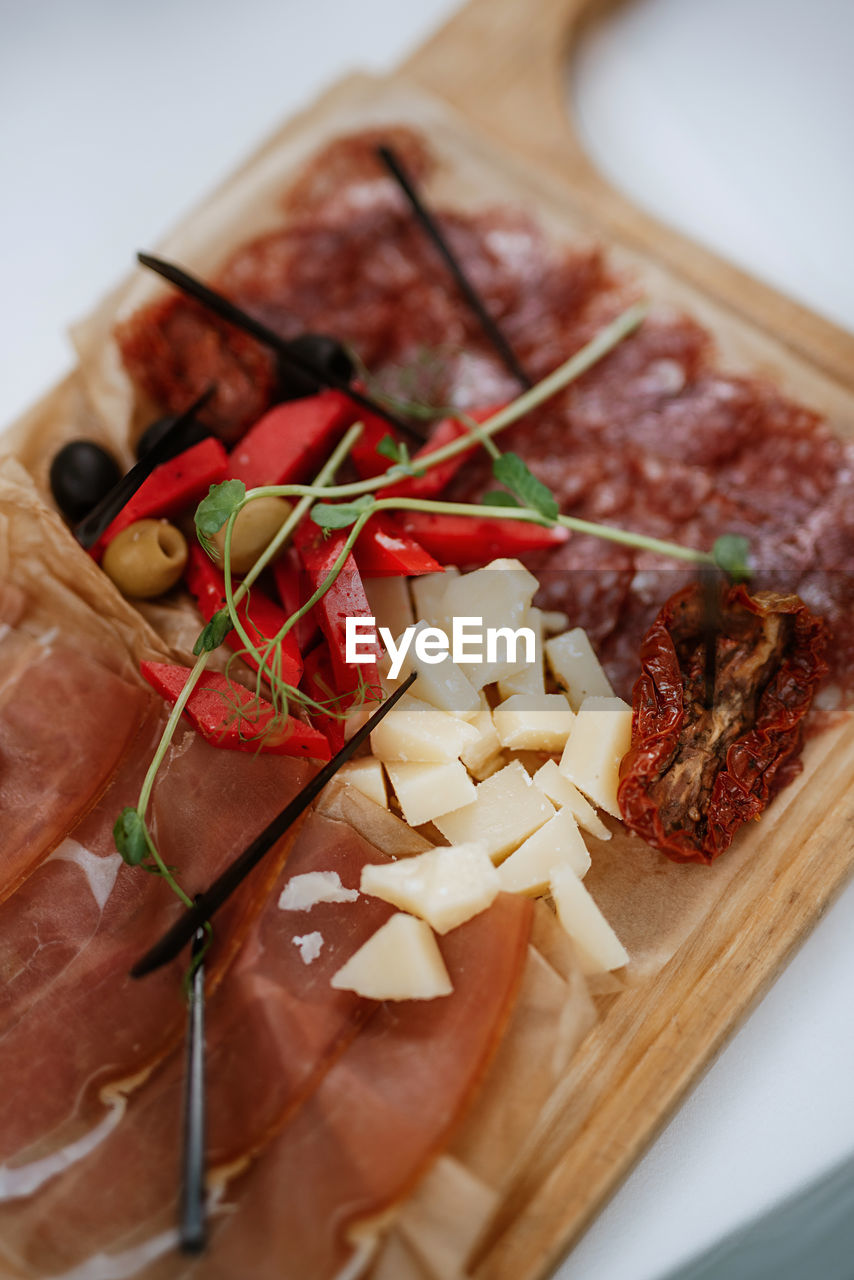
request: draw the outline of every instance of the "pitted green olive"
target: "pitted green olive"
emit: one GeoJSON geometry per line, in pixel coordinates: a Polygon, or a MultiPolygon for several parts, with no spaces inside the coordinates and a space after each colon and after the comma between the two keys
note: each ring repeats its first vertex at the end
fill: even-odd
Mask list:
{"type": "MultiPolygon", "coordinates": [[[[283,498],[268,496],[252,500],[239,513],[235,519],[231,545],[231,568],[233,573],[239,576],[248,572],[281,527],[291,510],[291,505],[283,498]]],[[[224,557],[225,526],[212,537],[218,561],[221,565],[224,557]]]]}
{"type": "Polygon", "coordinates": [[[177,528],[165,520],[142,519],[123,530],[110,542],[103,555],[102,567],[122,593],[129,598],[148,599],[164,594],[178,582],[186,565],[188,550],[185,538],[177,528]]]}

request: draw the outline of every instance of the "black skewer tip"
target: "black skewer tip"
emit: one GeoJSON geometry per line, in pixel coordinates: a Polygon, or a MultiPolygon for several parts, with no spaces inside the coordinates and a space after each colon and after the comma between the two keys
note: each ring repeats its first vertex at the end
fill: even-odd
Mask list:
{"type": "Polygon", "coordinates": [[[195,932],[191,954],[196,967],[193,971],[188,1004],[188,1012],[181,1197],[179,1227],[180,1250],[189,1254],[199,1254],[207,1244],[207,1227],[205,1197],[205,1143],[206,1121],[205,1042],[205,1000],[203,955],[206,942],[206,934],[203,926],[195,932]]]}
{"type": "Polygon", "coordinates": [[[227,322],[242,330],[277,353],[283,363],[318,384],[344,393],[354,402],[385,421],[420,444],[424,444],[425,436],[420,430],[395,414],[354,386],[345,378],[309,359],[304,350],[265,325],[222,294],[183,269],[152,254],[137,252],[137,260],[141,265],[153,271],[227,322]]]}
{"type": "Polygon", "coordinates": [[[188,426],[194,422],[196,416],[212,397],[216,389],[213,385],[207,388],[187,409],[176,418],[152,448],[117,483],[79,524],[74,528],[74,536],[82,548],[89,549],[94,545],[109,526],[114,518],[158,466],[172,458],[186,447],[185,436],[188,426]]]}
{"type": "Polygon", "coordinates": [[[386,145],[376,147],[377,156],[397,183],[408,201],[416,218],[439,253],[468,305],[477,317],[485,334],[508,371],[524,388],[529,389],[534,385],[505,335],[489,311],[482,297],[465,272],[449,244],[436,218],[427,207],[393,149],[386,145]]]}
{"type": "Polygon", "coordinates": [[[130,977],[141,978],[175,959],[187,944],[240,885],[245,878],[310,805],[343,764],[347,762],[414,682],[417,673],[413,672],[378,708],[337,754],[317,773],[294,799],[268,825],[158,941],[130,970],[130,977]]]}

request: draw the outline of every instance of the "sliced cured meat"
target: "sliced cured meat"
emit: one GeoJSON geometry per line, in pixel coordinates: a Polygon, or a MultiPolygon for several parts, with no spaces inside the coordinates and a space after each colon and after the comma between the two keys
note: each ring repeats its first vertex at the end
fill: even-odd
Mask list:
{"type": "MultiPolygon", "coordinates": [[[[373,1003],[330,987],[330,976],[392,912],[378,899],[353,900],[363,865],[383,857],[346,824],[315,815],[305,826],[239,958],[208,1005],[206,1070],[208,1081],[208,1167],[214,1171],[247,1158],[262,1145],[315,1086],[375,1008],[373,1003]],[[280,894],[295,877],[335,870],[346,891],[338,901],[319,902],[309,909],[281,909],[280,894]],[[317,957],[306,965],[298,943],[311,930],[323,939],[317,957]]],[[[183,1053],[177,1053],[161,1066],[130,1100],[124,1117],[93,1153],[48,1183],[31,1201],[0,1206],[0,1256],[29,1276],[64,1272],[96,1254],[112,1257],[168,1231],[176,1214],[178,1140],[183,1082],[183,1053]]]]}
{"type": "Polygon", "coordinates": [[[526,956],[533,904],[524,899],[501,894],[490,909],[438,940],[455,989],[451,996],[433,1001],[383,1005],[325,1077],[319,1089],[234,1189],[239,1211],[216,1228],[208,1255],[192,1272],[202,1280],[232,1280],[235,1275],[253,1276],[253,1280],[322,1280],[334,1276],[351,1251],[348,1235],[355,1225],[386,1210],[405,1196],[446,1142],[475,1091],[500,1040],[515,999],[526,956]]]}
{"type": "MultiPolygon", "coordinates": [[[[11,1089],[0,1096],[0,1160],[26,1164],[77,1139],[104,1119],[103,1093],[110,1085],[136,1077],[164,1057],[181,1037],[184,1018],[180,961],[138,983],[129,977],[130,965],[184,909],[161,879],[122,864],[96,928],[74,958],[46,988],[41,999],[31,992],[28,1009],[0,1040],[0,1079],[28,1081],[24,1099],[11,1089]]],[[[176,739],[168,754],[152,800],[151,828],[165,861],[174,868],[189,894],[204,888],[294,795],[310,774],[307,764],[280,757],[226,756],[189,731],[176,739]]],[[[208,966],[209,984],[215,987],[264,901],[290,845],[287,838],[251,875],[218,918],[208,966]]],[[[44,919],[51,917],[51,880],[46,880],[39,910],[44,919]]],[[[110,829],[116,814],[102,813],[110,829]]]]}
{"type": "Polygon", "coordinates": [[[148,701],[147,694],[77,650],[62,644],[27,642],[13,632],[0,643],[0,665],[11,674],[0,695],[0,811],[3,815],[3,850],[0,862],[0,901],[9,896],[90,809],[109,782],[118,763],[133,742],[148,701]]]}

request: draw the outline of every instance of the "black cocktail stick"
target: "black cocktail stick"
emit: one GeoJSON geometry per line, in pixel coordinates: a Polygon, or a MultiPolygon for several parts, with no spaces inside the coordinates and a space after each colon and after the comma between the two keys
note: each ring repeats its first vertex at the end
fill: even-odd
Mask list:
{"type": "Polygon", "coordinates": [[[197,415],[214,393],[215,387],[211,386],[188,407],[171,425],[156,444],[117,483],[75,528],[74,535],[82,547],[88,549],[94,545],[118,513],[156,468],[173,457],[187,447],[187,430],[197,415]]]}
{"type": "Polygon", "coordinates": [[[718,570],[712,568],[701,572],[700,578],[703,597],[703,614],[702,629],[705,653],[704,666],[704,704],[707,710],[714,706],[715,695],[717,643],[721,628],[722,616],[720,601],[720,591],[721,587],[718,570]]]}
{"type": "Polygon", "coordinates": [[[476,315],[486,335],[509,372],[524,388],[530,388],[533,384],[504,334],[489,312],[482,298],[463,270],[447,241],[436,219],[423,202],[393,150],[385,145],[376,148],[378,156],[398,184],[408,200],[416,218],[440,254],[465,300],[476,315]]]}
{"type": "Polygon", "coordinates": [[[192,956],[196,966],[193,972],[188,1007],[182,1172],[179,1230],[180,1246],[184,1253],[200,1253],[207,1241],[205,1171],[206,1096],[205,1067],[205,998],[203,953],[206,939],[204,928],[198,928],[193,941],[192,956]]]}
{"type": "Polygon", "coordinates": [[[196,933],[226,901],[251,871],[303,813],[340,768],[354,753],[412,684],[417,673],[413,672],[306,786],[230,865],[144,956],[131,969],[131,977],[142,977],[173,960],[196,933]]]}
{"type": "Polygon", "coordinates": [[[319,384],[345,393],[353,401],[420,443],[424,442],[425,436],[417,429],[328,369],[319,366],[294,350],[292,344],[227,298],[180,267],[149,254],[141,252],[136,255],[139,263],[166,279],[182,292],[199,302],[222,319],[240,329],[275,351],[286,365],[319,384]]]}

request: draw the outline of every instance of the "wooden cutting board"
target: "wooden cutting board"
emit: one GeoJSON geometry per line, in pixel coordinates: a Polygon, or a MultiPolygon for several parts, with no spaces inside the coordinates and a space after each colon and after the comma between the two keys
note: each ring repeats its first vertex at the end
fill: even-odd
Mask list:
{"type": "MultiPolygon", "coordinates": [[[[276,156],[297,161],[327,135],[377,119],[406,118],[440,134],[442,145],[461,159],[449,198],[520,198],[553,230],[569,235],[594,235],[616,248],[616,258],[641,276],[652,298],[674,301],[696,315],[714,333],[728,366],[767,369],[785,390],[821,411],[840,433],[854,430],[854,338],[651,219],[610,188],[591,167],[566,115],[565,70],[574,40],[608,5],[610,0],[474,0],[388,78],[349,76],[281,129],[213,197],[226,200],[276,156]]],[[[514,1166],[506,1197],[471,1263],[476,1280],[539,1280],[549,1274],[627,1173],[841,887],[854,868],[854,724],[843,724],[810,743],[803,777],[746,838],[737,868],[715,910],[656,977],[617,996],[575,1057],[565,1080],[514,1166]]],[[[16,431],[32,434],[69,392],[71,380],[24,417],[16,431]]],[[[182,245],[180,228],[161,246],[164,252],[182,245]]],[[[185,225],[204,223],[204,204],[185,225]]],[[[204,252],[197,259],[186,264],[203,270],[204,252]]]]}

